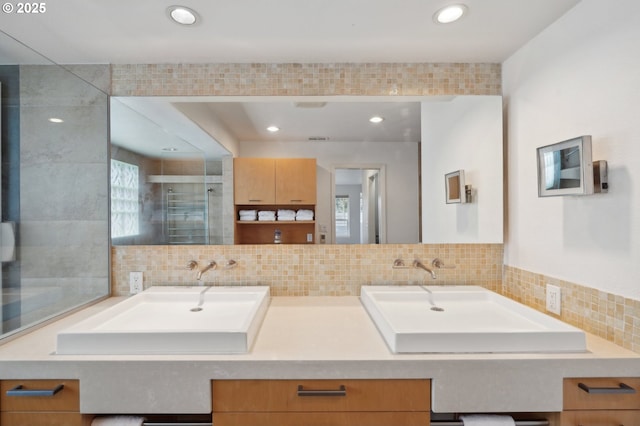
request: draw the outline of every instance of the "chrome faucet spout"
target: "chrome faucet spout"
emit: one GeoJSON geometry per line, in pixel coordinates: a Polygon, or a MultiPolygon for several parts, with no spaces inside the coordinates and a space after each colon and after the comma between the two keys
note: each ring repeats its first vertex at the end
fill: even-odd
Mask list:
{"type": "Polygon", "coordinates": [[[210,261],[205,267],[198,271],[196,278],[199,281],[204,273],[211,269],[216,269],[217,267],[217,265],[215,261],[210,261]]]}
{"type": "Polygon", "coordinates": [[[437,277],[434,271],[430,268],[426,266],[418,260],[414,260],[413,265],[415,268],[422,269],[429,273],[431,275],[432,279],[436,279],[437,277]]]}

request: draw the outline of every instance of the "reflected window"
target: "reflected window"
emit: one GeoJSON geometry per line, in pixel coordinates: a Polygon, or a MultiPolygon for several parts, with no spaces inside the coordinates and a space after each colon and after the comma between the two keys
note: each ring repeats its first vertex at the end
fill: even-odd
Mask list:
{"type": "Polygon", "coordinates": [[[139,171],[138,166],[111,159],[111,233],[113,238],[123,237],[137,235],[139,232],[139,205],[138,201],[139,193],[138,185],[139,179],[139,171]]]}
{"type": "Polygon", "coordinates": [[[336,237],[341,237],[346,238],[350,237],[350,224],[349,217],[350,205],[348,196],[336,196],[335,201],[335,223],[336,237]]]}

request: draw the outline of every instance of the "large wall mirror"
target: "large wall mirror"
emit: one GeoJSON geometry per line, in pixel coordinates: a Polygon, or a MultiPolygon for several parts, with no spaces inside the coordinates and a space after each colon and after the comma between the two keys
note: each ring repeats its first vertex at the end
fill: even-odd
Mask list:
{"type": "Polygon", "coordinates": [[[500,96],[410,97],[202,97],[112,97],[111,109],[112,158],[117,166],[127,169],[120,162],[137,167],[137,189],[130,189],[130,207],[137,203],[140,213],[137,221],[126,213],[127,202],[120,203],[124,210],[117,213],[119,222],[131,228],[128,234],[112,238],[113,244],[233,244],[233,157],[312,157],[317,159],[318,200],[316,208],[316,240],[333,244],[447,242],[502,242],[502,109],[500,96]],[[476,183],[478,201],[462,211],[445,207],[442,169],[463,169],[476,183]],[[335,209],[345,208],[347,203],[350,217],[335,209]],[[380,123],[369,122],[374,115],[383,118],[380,123]],[[279,132],[269,132],[268,126],[278,126],[279,132]],[[488,214],[493,219],[488,225],[484,219],[488,214]],[[479,162],[478,151],[484,152],[479,162]]]}

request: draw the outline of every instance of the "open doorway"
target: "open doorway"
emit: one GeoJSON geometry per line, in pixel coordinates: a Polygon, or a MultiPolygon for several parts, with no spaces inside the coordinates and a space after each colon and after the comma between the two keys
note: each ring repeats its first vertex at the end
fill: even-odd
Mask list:
{"type": "Polygon", "coordinates": [[[334,181],[332,187],[333,210],[332,214],[333,220],[333,241],[337,244],[378,244],[386,242],[384,219],[385,215],[384,208],[384,166],[355,166],[335,166],[332,176],[334,181]]]}

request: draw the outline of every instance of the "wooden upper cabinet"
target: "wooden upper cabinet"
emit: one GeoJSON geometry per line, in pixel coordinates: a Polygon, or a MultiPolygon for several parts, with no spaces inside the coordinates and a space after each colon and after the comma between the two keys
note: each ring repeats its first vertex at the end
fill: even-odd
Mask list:
{"type": "Polygon", "coordinates": [[[316,201],[316,159],[296,159],[246,158],[234,158],[234,204],[239,205],[314,205],[316,201]]]}
{"type": "Polygon", "coordinates": [[[274,204],[276,200],[275,177],[275,160],[264,158],[234,158],[234,199],[235,204],[248,204],[263,205],[274,204]]]}
{"type": "Polygon", "coordinates": [[[316,159],[300,158],[302,159],[277,159],[275,162],[276,189],[275,187],[276,199],[276,204],[295,205],[312,205],[316,204],[317,181],[316,180],[316,159]]]}

